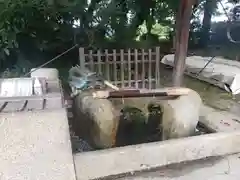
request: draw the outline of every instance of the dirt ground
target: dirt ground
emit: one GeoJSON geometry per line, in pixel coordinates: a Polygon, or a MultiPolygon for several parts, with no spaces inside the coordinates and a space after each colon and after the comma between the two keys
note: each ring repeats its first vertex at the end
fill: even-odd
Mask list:
{"type": "MultiPolygon", "coordinates": [[[[227,111],[229,111],[240,116],[240,112],[238,112],[240,108],[240,96],[237,96],[234,98],[227,92],[217,87],[185,75],[184,78],[184,86],[192,89],[198,92],[200,95],[205,105],[207,105],[216,109],[227,111]]],[[[160,82],[162,86],[167,87],[167,86],[171,86],[172,78],[172,70],[163,65],[161,65],[160,72],[160,82]]]]}

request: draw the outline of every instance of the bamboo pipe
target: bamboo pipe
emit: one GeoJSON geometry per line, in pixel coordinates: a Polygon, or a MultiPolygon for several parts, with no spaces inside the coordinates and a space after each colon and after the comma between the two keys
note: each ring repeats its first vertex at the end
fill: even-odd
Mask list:
{"type": "Polygon", "coordinates": [[[113,89],[114,90],[119,91],[120,89],[119,88],[108,81],[104,80],[104,84],[109,87],[113,89]]]}

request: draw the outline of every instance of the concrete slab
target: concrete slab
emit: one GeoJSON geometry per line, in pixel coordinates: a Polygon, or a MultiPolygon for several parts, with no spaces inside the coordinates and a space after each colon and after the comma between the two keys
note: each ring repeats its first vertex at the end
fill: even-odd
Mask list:
{"type": "Polygon", "coordinates": [[[0,113],[0,167],[0,179],[5,180],[75,180],[75,173],[72,154],[68,123],[66,111],[64,108],[60,109],[28,112],[6,113],[0,113]]]}
{"type": "MultiPolygon", "coordinates": [[[[224,157],[212,158],[205,160],[201,160],[190,162],[183,164],[173,165],[166,168],[157,169],[142,173],[138,173],[132,176],[126,176],[119,178],[115,178],[118,180],[149,180],[147,179],[156,180],[193,180],[191,179],[198,180],[238,180],[240,176],[239,168],[240,164],[240,154],[234,154],[236,155],[231,155],[224,157]]],[[[205,124],[209,127],[217,132],[229,132],[234,131],[240,129],[240,117],[226,111],[219,111],[207,106],[202,106],[201,111],[201,116],[200,121],[205,124]]]]}
{"type": "MultiPolygon", "coordinates": [[[[239,88],[240,84],[239,80],[240,76],[240,63],[237,61],[233,61],[228,59],[217,57],[211,58],[213,57],[192,56],[190,56],[186,58],[186,63],[185,72],[189,72],[186,74],[191,74],[196,77],[200,77],[202,80],[220,87],[221,88],[225,89],[224,87],[224,83],[226,83],[230,85],[233,94],[238,94],[240,93],[239,88]],[[204,66],[208,63],[207,67],[204,66]]],[[[163,57],[161,61],[162,63],[173,67],[174,65],[174,54],[168,54],[163,57]]]]}
{"type": "Polygon", "coordinates": [[[47,92],[42,95],[38,96],[39,95],[23,96],[4,97],[0,97],[0,113],[2,112],[6,113],[10,113],[18,111],[40,110],[47,109],[56,109],[63,108],[64,106],[61,84],[60,80],[47,80],[46,82],[47,84],[46,91],[47,92]]]}
{"type": "MultiPolygon", "coordinates": [[[[174,140],[140,145],[93,152],[74,155],[74,159],[76,168],[77,178],[83,180],[107,177],[113,175],[118,175],[145,170],[151,170],[158,167],[162,167],[165,165],[172,163],[166,163],[170,161],[173,163],[189,161],[199,159],[203,159],[206,157],[222,156],[227,154],[231,154],[239,152],[239,144],[237,141],[240,128],[240,122],[239,117],[229,112],[216,110],[206,106],[202,106],[200,114],[201,118],[200,121],[205,124],[217,133],[187,138],[183,141],[181,140],[174,140]],[[188,156],[195,153],[194,158],[188,156]],[[226,131],[228,133],[221,134],[226,131]],[[235,148],[235,152],[231,151],[235,148]]],[[[198,178],[202,180],[200,173],[201,174],[205,168],[207,172],[203,178],[212,180],[212,175],[217,177],[213,180],[223,179],[228,176],[218,177],[213,171],[219,171],[224,173],[222,174],[230,174],[225,172],[226,170],[224,163],[227,162],[223,160],[217,162],[215,167],[214,161],[210,161],[211,166],[209,167],[198,162],[195,162],[195,167],[188,163],[186,163],[187,169],[181,174],[177,169],[174,177],[161,176],[162,171],[155,171],[147,177],[146,173],[134,178],[145,179],[165,179],[169,180],[188,179],[194,179],[198,178]],[[190,174],[189,177],[187,172],[198,171],[203,170],[198,174],[190,174]],[[183,176],[185,178],[179,178],[183,176]]],[[[232,159],[233,168],[240,165],[239,156],[227,156],[226,159],[232,159]]],[[[240,176],[236,168],[235,173],[228,177],[233,180],[240,176]]],[[[165,168],[165,172],[172,172],[171,168],[165,168]]],[[[179,166],[183,168],[181,163],[179,166]]]]}
{"type": "Polygon", "coordinates": [[[151,171],[149,172],[139,173],[136,175],[130,177],[130,176],[126,177],[116,178],[118,180],[174,180],[228,180],[238,180],[240,176],[239,168],[240,164],[240,154],[236,154],[230,156],[217,158],[213,158],[206,160],[201,160],[189,163],[176,165],[167,168],[163,168],[156,170],[151,171]]]}
{"type": "Polygon", "coordinates": [[[223,111],[217,110],[213,108],[206,106],[202,106],[200,113],[200,122],[205,125],[213,131],[216,132],[230,132],[238,130],[240,130],[240,117],[234,114],[227,111],[223,111]]]}
{"type": "Polygon", "coordinates": [[[113,176],[129,173],[147,170],[173,164],[202,159],[209,157],[223,156],[240,152],[240,130],[232,133],[215,133],[181,139],[175,139],[166,141],[128,146],[106,150],[91,152],[79,153],[74,156],[75,166],[78,180],[82,180],[99,179],[104,177],[113,176]]]}

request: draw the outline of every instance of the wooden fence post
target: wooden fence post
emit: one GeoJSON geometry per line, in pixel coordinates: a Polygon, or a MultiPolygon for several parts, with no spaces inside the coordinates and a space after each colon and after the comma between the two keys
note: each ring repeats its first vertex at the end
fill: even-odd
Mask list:
{"type": "Polygon", "coordinates": [[[127,57],[128,61],[128,87],[130,88],[132,86],[131,79],[132,75],[131,62],[131,51],[132,50],[128,49],[128,59],[127,57]]]}
{"type": "MultiPolygon", "coordinates": [[[[113,67],[114,67],[113,72],[113,76],[114,76],[113,80],[116,81],[117,81],[118,77],[117,68],[117,54],[116,56],[117,52],[116,54],[116,49],[113,49],[113,64],[114,62],[113,67]]],[[[114,85],[119,85],[116,83],[114,83],[114,85]]]]}
{"type": "Polygon", "coordinates": [[[85,65],[85,53],[84,55],[85,51],[84,53],[84,48],[80,47],[79,50],[79,59],[80,67],[84,67],[85,65]]]}
{"type": "Polygon", "coordinates": [[[155,50],[156,56],[156,60],[155,75],[155,86],[156,84],[155,88],[159,88],[160,86],[160,47],[156,47],[156,52],[155,50]]]}
{"type": "Polygon", "coordinates": [[[146,50],[142,49],[141,50],[142,55],[141,53],[142,67],[141,71],[142,81],[142,86],[143,90],[146,86],[145,84],[146,84],[145,80],[146,78],[145,79],[146,75],[145,64],[146,66],[145,59],[145,51],[146,50]]]}
{"type": "Polygon", "coordinates": [[[121,88],[124,88],[125,87],[125,83],[124,79],[125,81],[124,74],[125,69],[124,66],[124,51],[122,48],[120,51],[120,64],[121,62],[120,68],[121,76],[120,74],[121,78],[120,76],[121,80],[121,88]]]}
{"type": "Polygon", "coordinates": [[[152,89],[152,49],[149,49],[148,52],[148,61],[149,65],[148,70],[148,89],[152,89]]]}
{"type": "Polygon", "coordinates": [[[134,70],[134,76],[135,82],[134,85],[135,83],[135,88],[138,89],[138,50],[136,49],[134,49],[134,67],[135,65],[134,70]]]}

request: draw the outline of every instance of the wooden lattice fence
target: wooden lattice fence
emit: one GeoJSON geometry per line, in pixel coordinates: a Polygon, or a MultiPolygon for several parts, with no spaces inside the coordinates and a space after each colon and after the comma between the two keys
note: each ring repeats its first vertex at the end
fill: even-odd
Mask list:
{"type": "Polygon", "coordinates": [[[157,47],[153,49],[130,49],[126,50],[122,49],[118,50],[115,49],[111,50],[107,49],[103,50],[88,50],[81,48],[79,49],[80,67],[86,67],[92,71],[99,73],[109,81],[118,86],[122,88],[132,87],[137,88],[144,88],[151,89],[159,87],[160,83],[160,67],[159,69],[160,63],[160,47],[157,47]]]}

